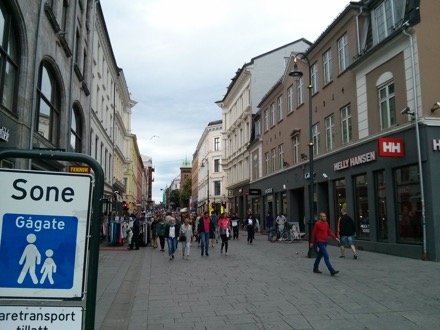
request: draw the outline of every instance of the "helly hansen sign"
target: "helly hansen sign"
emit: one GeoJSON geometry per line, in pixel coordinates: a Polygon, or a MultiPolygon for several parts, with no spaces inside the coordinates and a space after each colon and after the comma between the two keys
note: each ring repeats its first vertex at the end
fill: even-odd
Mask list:
{"type": "Polygon", "coordinates": [[[395,138],[379,138],[378,142],[379,144],[379,156],[384,157],[403,157],[405,156],[404,147],[404,141],[403,139],[395,138]]]}

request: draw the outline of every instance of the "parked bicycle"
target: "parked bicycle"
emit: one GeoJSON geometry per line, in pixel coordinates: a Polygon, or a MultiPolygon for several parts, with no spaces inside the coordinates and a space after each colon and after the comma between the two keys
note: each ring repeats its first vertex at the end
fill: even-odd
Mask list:
{"type": "Polygon", "coordinates": [[[282,241],[289,244],[295,241],[300,241],[301,239],[301,234],[296,226],[293,226],[288,223],[286,223],[282,231],[279,231],[277,227],[275,226],[272,230],[272,241],[282,241]]]}

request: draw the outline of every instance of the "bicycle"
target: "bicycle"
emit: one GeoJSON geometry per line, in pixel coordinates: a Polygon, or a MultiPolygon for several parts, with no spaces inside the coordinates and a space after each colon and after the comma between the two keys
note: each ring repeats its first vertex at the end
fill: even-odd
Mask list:
{"type": "Polygon", "coordinates": [[[273,227],[271,232],[272,242],[278,241],[282,241],[286,243],[291,243],[295,240],[295,236],[293,232],[292,231],[292,227],[287,223],[286,222],[282,231],[278,231],[278,226],[273,227]]]}
{"type": "Polygon", "coordinates": [[[281,232],[280,239],[285,243],[289,244],[293,242],[295,237],[292,231],[292,226],[289,225],[289,223],[285,223],[283,231],[281,232]]]}

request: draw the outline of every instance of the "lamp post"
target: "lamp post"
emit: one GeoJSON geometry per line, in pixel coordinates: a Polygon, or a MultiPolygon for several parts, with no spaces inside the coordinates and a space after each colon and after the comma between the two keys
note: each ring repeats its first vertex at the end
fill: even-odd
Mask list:
{"type": "Polygon", "coordinates": [[[313,147],[314,147],[312,130],[313,126],[312,115],[312,72],[310,62],[307,56],[304,53],[298,52],[294,58],[294,65],[293,70],[288,74],[298,81],[303,75],[303,72],[298,69],[297,60],[297,56],[299,55],[306,60],[308,67],[309,81],[308,85],[309,95],[309,145],[308,143],[309,149],[309,217],[308,224],[309,248],[307,256],[310,258],[312,257],[312,251],[313,251],[310,247],[311,235],[315,221],[314,216],[314,182],[313,159],[313,147]]]}
{"type": "Polygon", "coordinates": [[[209,215],[209,207],[210,209],[209,200],[209,162],[207,158],[205,158],[202,162],[201,166],[202,168],[205,167],[205,163],[206,161],[207,175],[207,209],[209,215]]]}

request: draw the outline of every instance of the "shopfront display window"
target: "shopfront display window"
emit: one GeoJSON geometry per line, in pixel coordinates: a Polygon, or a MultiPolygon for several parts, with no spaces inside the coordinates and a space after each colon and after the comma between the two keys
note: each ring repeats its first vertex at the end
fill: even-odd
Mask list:
{"type": "Polygon", "coordinates": [[[423,237],[421,215],[421,194],[418,167],[414,165],[395,170],[396,195],[398,219],[398,227],[397,229],[399,242],[416,243],[421,243],[423,237]]]}
{"type": "Polygon", "coordinates": [[[355,187],[354,191],[355,193],[355,212],[354,219],[356,227],[357,234],[359,239],[370,240],[370,223],[369,214],[368,199],[367,178],[365,174],[354,177],[354,181],[355,187]]]}
{"type": "Polygon", "coordinates": [[[342,208],[346,208],[346,186],[345,179],[335,180],[335,186],[336,206],[336,212],[335,212],[338,218],[341,214],[341,210],[342,208]]]}
{"type": "Polygon", "coordinates": [[[379,171],[375,173],[375,190],[377,195],[375,200],[377,201],[376,209],[377,211],[377,229],[378,237],[377,237],[379,241],[388,241],[388,224],[387,207],[386,192],[385,171],[379,171]]]}

